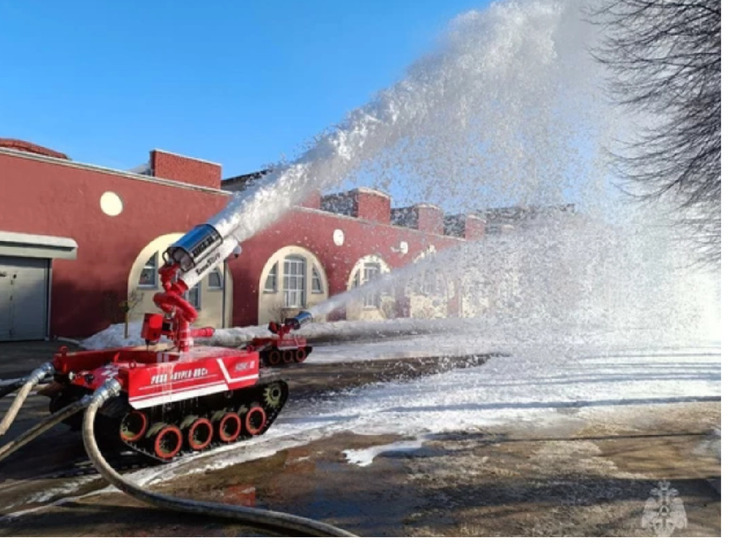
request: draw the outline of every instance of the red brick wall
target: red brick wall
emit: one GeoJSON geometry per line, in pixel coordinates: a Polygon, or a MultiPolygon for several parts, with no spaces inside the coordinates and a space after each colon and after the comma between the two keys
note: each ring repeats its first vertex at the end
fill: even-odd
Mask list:
{"type": "Polygon", "coordinates": [[[327,275],[330,296],[347,290],[347,282],[354,266],[363,256],[378,255],[393,269],[401,267],[413,261],[421,253],[427,250],[432,244],[438,251],[461,242],[455,238],[423,234],[417,231],[341,217],[331,213],[294,209],[281,218],[274,226],[263,231],[242,245],[243,251],[239,258],[231,260],[229,264],[234,284],[234,324],[239,325],[256,324],[258,317],[259,282],[263,266],[277,250],[288,245],[300,246],[314,253],[319,259],[327,275]],[[342,229],[345,235],[345,243],[340,247],[333,244],[334,229],[342,229]],[[409,244],[407,255],[395,251],[403,240],[409,244]]]}
{"type": "Polygon", "coordinates": [[[467,240],[471,240],[480,239],[484,237],[486,229],[486,221],[476,216],[467,215],[465,219],[465,227],[464,238],[467,240]]]}
{"type": "Polygon", "coordinates": [[[385,224],[390,224],[391,204],[390,196],[370,190],[357,189],[353,192],[355,196],[355,204],[356,210],[355,215],[359,218],[385,224]]]}
{"type": "MultiPolygon", "coordinates": [[[[152,240],[163,234],[188,231],[195,225],[203,223],[223,208],[230,197],[219,191],[193,189],[163,184],[153,180],[33,157],[0,153],[0,229],[12,232],[70,237],[79,244],[77,261],[53,260],[51,335],[86,337],[122,318],[111,314],[111,305],[125,299],[130,268],[140,251],[152,240]],[[109,190],[121,198],[124,208],[120,216],[110,217],[100,209],[101,195],[109,190]]],[[[243,254],[228,263],[233,277],[233,316],[236,327],[256,324],[258,316],[259,281],[264,265],[277,250],[288,245],[302,246],[317,256],[327,275],[330,295],[345,291],[352,268],[365,255],[378,255],[393,269],[411,262],[432,245],[439,251],[462,240],[389,225],[390,201],[388,197],[359,191],[364,220],[341,216],[317,210],[297,208],[290,211],[272,226],[243,243],[243,254]],[[346,239],[342,247],[333,244],[334,229],[342,229],[346,239]],[[410,245],[407,254],[395,251],[404,240],[410,245]]]]}
{"type": "Polygon", "coordinates": [[[301,205],[306,208],[315,209],[320,209],[321,205],[321,191],[315,190],[305,199],[301,205]]]}
{"type": "Polygon", "coordinates": [[[200,186],[204,186],[221,189],[221,169],[220,165],[165,152],[154,149],[151,153],[151,168],[154,177],[177,181],[200,186]]]}
{"type": "Polygon", "coordinates": [[[122,318],[113,316],[111,307],[126,299],[128,276],[132,265],[139,252],[156,237],[169,233],[187,231],[222,209],[229,197],[218,192],[202,191],[164,185],[145,180],[78,167],[0,153],[0,229],[11,232],[69,237],[78,243],[77,260],[52,260],[51,335],[78,337],[89,335],[122,318]],[[111,217],[103,213],[100,206],[101,194],[111,190],[121,198],[124,208],[119,216],[111,217]]]}
{"type": "Polygon", "coordinates": [[[441,209],[433,206],[425,205],[417,205],[415,207],[417,214],[417,226],[418,230],[423,232],[442,235],[444,231],[444,215],[441,209]]]}

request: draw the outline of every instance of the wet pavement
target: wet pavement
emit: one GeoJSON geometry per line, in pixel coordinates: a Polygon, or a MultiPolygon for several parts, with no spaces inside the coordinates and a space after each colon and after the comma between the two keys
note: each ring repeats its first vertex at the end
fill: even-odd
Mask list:
{"type": "Polygon", "coordinates": [[[38,366],[51,360],[60,347],[68,346],[71,351],[80,350],[75,344],[67,341],[53,340],[51,341],[34,341],[0,342],[0,381],[10,379],[20,378],[26,376],[38,366]]]}
{"type": "MultiPolygon", "coordinates": [[[[79,432],[72,431],[66,425],[57,425],[4,460],[0,465],[0,512],[6,520],[18,512],[36,508],[45,502],[82,495],[102,489],[106,486],[88,460],[79,432]]],[[[307,363],[282,369],[281,376],[287,380],[293,400],[316,397],[325,393],[388,380],[396,380],[441,372],[454,367],[467,367],[484,363],[490,356],[486,355],[446,356],[421,358],[369,359],[344,365],[325,363],[314,365],[307,363]]],[[[81,350],[70,343],[52,342],[16,342],[0,345],[0,379],[15,379],[26,375],[38,365],[50,360],[61,345],[69,345],[71,350],[81,350]]],[[[1,443],[12,440],[49,416],[48,398],[32,393],[1,443]]],[[[219,493],[221,500],[238,504],[251,504],[245,500],[241,488],[219,493]]],[[[136,519],[139,506],[132,504],[130,497],[123,496],[122,511],[126,519],[130,511],[136,519]]],[[[7,525],[0,523],[0,535],[15,535],[14,521],[7,525]]],[[[12,395],[0,400],[0,418],[4,415],[12,401],[12,395]]],[[[59,521],[54,513],[49,519],[49,534],[55,533],[55,524],[59,521]]],[[[54,506],[54,510],[65,510],[78,505],[64,503],[54,506]]],[[[84,535],[79,529],[74,529],[74,535],[84,535]]],[[[102,533],[101,528],[96,528],[96,534],[102,533]]]]}
{"type": "MultiPolygon", "coordinates": [[[[324,521],[363,536],[654,536],[654,524],[645,521],[651,510],[651,499],[666,481],[685,507],[687,523],[673,532],[678,536],[720,536],[719,449],[715,449],[711,430],[720,425],[720,402],[702,402],[565,411],[565,419],[551,425],[519,424],[436,435],[410,445],[399,434],[368,436],[346,432],[285,448],[266,456],[214,469],[192,463],[182,476],[177,469],[148,483],[148,489],[174,496],[283,511],[324,521]],[[355,451],[379,446],[385,450],[364,461],[350,460],[355,451]]],[[[59,425],[0,464],[0,536],[244,536],[261,534],[243,525],[153,509],[110,487],[91,469],[78,434],[59,425]]],[[[451,358],[376,360],[344,364],[306,364],[288,370],[291,398],[311,399],[326,391],[396,378],[411,377],[481,362],[486,356],[451,358]]],[[[41,342],[30,347],[0,345],[0,368],[8,377],[60,343],[41,342]],[[10,349],[18,358],[15,366],[9,364],[10,349]]],[[[9,439],[47,415],[45,397],[33,396],[9,434],[9,439]]],[[[8,408],[7,398],[0,401],[0,415],[8,408]]]]}
{"type": "MultiPolygon", "coordinates": [[[[391,443],[397,437],[373,437],[344,433],[216,471],[180,476],[148,484],[149,489],[166,495],[263,508],[306,516],[367,536],[656,536],[654,526],[643,522],[652,495],[667,481],[686,511],[686,524],[671,535],[680,536],[720,536],[720,495],[707,480],[720,477],[720,462],[704,448],[707,426],[719,421],[719,405],[711,404],[674,404],[658,410],[615,410],[598,417],[595,428],[583,428],[568,436],[551,430],[485,429],[432,438],[416,450],[382,453],[365,467],[348,462],[344,451],[391,443]]],[[[92,474],[65,500],[51,499],[37,488],[34,511],[0,521],[0,536],[249,536],[261,533],[239,524],[152,509],[109,487],[92,474]]],[[[33,486],[25,486],[26,496],[33,486]]]]}

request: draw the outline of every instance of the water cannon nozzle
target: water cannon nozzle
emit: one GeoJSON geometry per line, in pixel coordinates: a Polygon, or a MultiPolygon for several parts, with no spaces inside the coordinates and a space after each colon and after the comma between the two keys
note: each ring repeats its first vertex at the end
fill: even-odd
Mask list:
{"type": "Polygon", "coordinates": [[[313,315],[306,311],[302,311],[295,317],[286,319],[284,324],[294,330],[300,329],[303,324],[313,321],[313,315]]]}

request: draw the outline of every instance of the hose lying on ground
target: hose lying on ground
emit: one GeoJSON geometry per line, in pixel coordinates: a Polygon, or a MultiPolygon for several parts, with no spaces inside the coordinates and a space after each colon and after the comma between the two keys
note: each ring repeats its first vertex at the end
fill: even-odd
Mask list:
{"type": "Polygon", "coordinates": [[[13,402],[0,423],[0,437],[5,434],[14,420],[24,402],[33,388],[46,377],[54,372],[54,366],[50,363],[45,363],[33,371],[25,381],[23,385],[20,389],[13,402]]]}
{"type": "Polygon", "coordinates": [[[309,536],[354,536],[354,534],[325,523],[285,513],[250,508],[219,503],[204,502],[178,498],[150,492],[131,484],[116,472],[104,459],[95,440],[94,421],[96,413],[106,400],[117,395],[121,388],[117,380],[111,379],[99,388],[92,396],[83,420],[83,434],[85,448],[94,466],[104,479],[125,493],[152,506],[187,513],[205,515],[242,522],[260,528],[275,530],[309,536]]]}
{"type": "Polygon", "coordinates": [[[87,396],[78,400],[59,410],[18,437],[14,439],[0,448],[0,461],[62,421],[74,415],[87,407],[91,399],[91,396],[87,396]]]}
{"type": "Polygon", "coordinates": [[[11,381],[0,383],[0,397],[1,398],[13,392],[25,384],[27,378],[23,378],[19,379],[15,379],[11,381]]]}

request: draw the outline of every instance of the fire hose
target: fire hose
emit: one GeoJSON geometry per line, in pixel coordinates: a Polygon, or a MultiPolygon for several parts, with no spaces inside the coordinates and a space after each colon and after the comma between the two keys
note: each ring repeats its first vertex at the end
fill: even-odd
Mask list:
{"type": "Polygon", "coordinates": [[[6,444],[0,448],[0,461],[33,440],[59,423],[81,411],[88,406],[92,396],[87,396],[62,408],[15,439],[6,444]]]}
{"type": "Polygon", "coordinates": [[[0,382],[0,398],[15,391],[19,388],[25,383],[26,379],[22,378],[23,379],[15,379],[7,381],[0,382]]]}
{"type": "MultiPolygon", "coordinates": [[[[65,419],[85,409],[83,424],[83,442],[91,462],[104,479],[128,495],[155,507],[192,514],[203,515],[241,522],[260,529],[305,536],[355,536],[352,533],[322,522],[286,513],[212,502],[205,502],[168,496],[148,491],[129,482],[114,470],[104,458],[95,439],[94,424],[97,411],[107,400],[119,394],[122,386],[115,380],[111,379],[105,383],[91,395],[85,397],[59,410],[48,418],[9,443],[0,448],[0,461],[4,458],[65,419]]],[[[23,398],[16,397],[13,406],[19,400],[18,409],[26,398],[33,385],[25,391],[23,398]]],[[[16,408],[13,417],[8,418],[10,412],[5,415],[9,426],[17,412],[16,408]]],[[[36,377],[41,368],[47,369],[43,366],[33,372],[31,376],[36,377]]],[[[24,390],[31,381],[30,376],[28,381],[24,386],[24,390]]],[[[42,376],[34,384],[38,383],[42,376]]]]}
{"type": "MultiPolygon", "coordinates": [[[[32,389],[46,377],[50,375],[54,372],[54,366],[50,363],[45,363],[33,371],[25,381],[15,398],[0,424],[0,437],[6,433],[32,389]]],[[[9,390],[2,393],[1,397],[13,390],[9,390]]],[[[15,383],[9,386],[15,386],[15,383]]]]}

